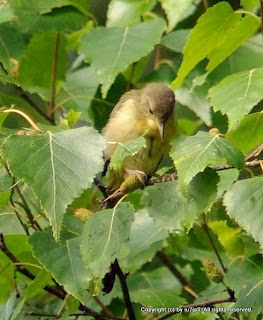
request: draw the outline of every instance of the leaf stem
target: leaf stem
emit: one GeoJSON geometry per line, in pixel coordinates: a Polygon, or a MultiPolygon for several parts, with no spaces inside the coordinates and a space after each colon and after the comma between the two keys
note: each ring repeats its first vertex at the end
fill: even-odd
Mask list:
{"type": "Polygon", "coordinates": [[[1,112],[8,113],[15,113],[23,117],[32,127],[34,129],[39,132],[43,132],[41,130],[36,124],[27,114],[20,110],[12,108],[13,109],[6,109],[1,112]]]}
{"type": "Polygon", "coordinates": [[[204,212],[202,215],[203,219],[203,221],[202,225],[205,232],[208,238],[212,248],[214,251],[222,268],[225,274],[227,272],[227,268],[225,267],[218,251],[216,247],[209,231],[208,225],[207,225],[205,217],[205,216],[204,212]]]}
{"type": "Polygon", "coordinates": [[[174,265],[167,255],[162,251],[158,251],[156,255],[180,282],[183,286],[183,289],[193,296],[195,298],[197,298],[199,296],[198,294],[192,287],[188,281],[174,265]]]}

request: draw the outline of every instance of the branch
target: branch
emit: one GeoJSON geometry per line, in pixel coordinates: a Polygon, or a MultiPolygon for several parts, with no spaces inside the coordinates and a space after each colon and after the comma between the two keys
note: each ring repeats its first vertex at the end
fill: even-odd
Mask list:
{"type": "Polygon", "coordinates": [[[113,262],[112,267],[116,273],[119,279],[121,285],[123,296],[123,297],[126,307],[128,315],[128,319],[131,320],[136,320],[135,315],[133,310],[131,301],[126,281],[126,276],[128,275],[123,274],[123,273],[120,267],[117,259],[115,259],[114,264],[113,262]]]}
{"type": "Polygon", "coordinates": [[[183,289],[193,296],[195,298],[197,298],[199,296],[198,294],[192,287],[188,281],[174,265],[172,262],[164,252],[160,251],[158,251],[156,255],[180,282],[183,286],[183,289]]]}
{"type": "Polygon", "coordinates": [[[205,307],[210,307],[216,304],[228,303],[231,302],[236,302],[236,298],[233,296],[229,296],[228,298],[222,299],[216,299],[200,303],[191,304],[175,308],[169,313],[165,314],[162,316],[156,318],[155,320],[163,320],[168,318],[174,315],[175,314],[186,312],[189,313],[189,309],[192,310],[190,309],[205,307]]]}
{"type": "Polygon", "coordinates": [[[225,268],[225,267],[218,251],[216,247],[210,234],[208,226],[205,219],[205,215],[203,212],[203,221],[202,225],[205,232],[215,253],[222,268],[225,274],[227,272],[227,268],[225,268]]]}

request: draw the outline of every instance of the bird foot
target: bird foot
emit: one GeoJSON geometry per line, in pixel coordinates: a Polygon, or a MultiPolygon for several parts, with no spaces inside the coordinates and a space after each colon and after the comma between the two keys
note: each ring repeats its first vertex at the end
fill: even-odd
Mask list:
{"type": "Polygon", "coordinates": [[[126,172],[130,175],[134,177],[139,180],[142,184],[144,184],[146,179],[147,179],[147,174],[146,176],[145,172],[139,170],[133,169],[125,169],[126,172]]]}

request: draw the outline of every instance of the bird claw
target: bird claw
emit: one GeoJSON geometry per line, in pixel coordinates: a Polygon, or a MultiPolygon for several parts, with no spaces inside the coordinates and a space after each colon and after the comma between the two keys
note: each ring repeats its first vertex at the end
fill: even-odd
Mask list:
{"type": "Polygon", "coordinates": [[[143,171],[134,169],[125,169],[126,172],[130,175],[136,178],[137,178],[143,185],[146,179],[147,179],[147,175],[143,171]]]}

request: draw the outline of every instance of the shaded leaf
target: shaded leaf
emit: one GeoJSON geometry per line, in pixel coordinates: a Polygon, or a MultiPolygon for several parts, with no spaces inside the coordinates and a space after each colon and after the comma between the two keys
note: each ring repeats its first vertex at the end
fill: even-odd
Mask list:
{"type": "Polygon", "coordinates": [[[90,31],[82,37],[80,49],[80,52],[84,54],[87,61],[91,63],[91,67],[96,71],[102,85],[102,95],[105,97],[116,76],[123,71],[132,63],[140,59],[150,53],[154,46],[159,42],[161,35],[165,28],[165,22],[161,19],[156,19],[137,24],[131,27],[123,28],[113,28],[99,27],[90,31]],[[98,47],[104,49],[99,51],[97,49],[98,47]]]}
{"type": "Polygon", "coordinates": [[[156,253],[158,249],[161,249],[163,245],[163,240],[168,237],[168,232],[164,229],[156,226],[154,222],[153,218],[149,217],[147,210],[144,209],[137,212],[133,221],[132,220],[131,229],[129,240],[127,243],[127,247],[129,248],[129,255],[122,260],[120,260],[120,264],[123,270],[131,271],[138,269],[146,262],[150,261],[156,253]]]}
{"type": "Polygon", "coordinates": [[[82,257],[80,251],[80,238],[74,238],[63,241],[59,243],[54,240],[51,233],[47,232],[37,232],[30,236],[28,241],[32,248],[33,254],[46,269],[51,272],[53,276],[60,285],[63,285],[67,292],[83,302],[83,296],[88,287],[90,278],[87,269],[83,266],[82,257]]]}
{"type": "Polygon", "coordinates": [[[212,123],[211,118],[211,112],[209,104],[206,95],[207,97],[207,88],[204,86],[198,86],[193,89],[191,89],[191,84],[189,83],[185,83],[184,85],[179,88],[175,91],[176,99],[181,105],[185,105],[186,106],[196,114],[206,125],[211,126],[212,123]]]}
{"type": "Polygon", "coordinates": [[[220,2],[207,10],[206,13],[201,16],[189,36],[183,51],[184,56],[182,64],[178,72],[177,77],[173,83],[173,88],[180,86],[187,75],[199,62],[207,57],[210,60],[206,68],[208,73],[215,69],[221,62],[233,52],[245,41],[254,34],[259,27],[259,23],[258,19],[249,15],[243,18],[241,13],[234,12],[229,4],[225,2],[220,2]]]}
{"type": "Polygon", "coordinates": [[[189,191],[187,195],[183,195],[180,189],[178,182],[175,181],[157,184],[146,188],[144,192],[142,200],[149,215],[154,219],[155,223],[158,228],[164,228],[169,231],[190,229],[195,221],[203,211],[205,211],[210,208],[210,203],[216,196],[217,189],[215,188],[218,181],[218,176],[213,172],[205,172],[205,173],[198,175],[192,182],[189,187],[189,191]],[[202,197],[205,192],[206,198],[202,197]]]}
{"type": "Polygon", "coordinates": [[[219,176],[220,180],[217,186],[218,190],[218,199],[220,199],[225,191],[228,190],[231,185],[238,179],[239,175],[239,170],[235,168],[231,168],[233,169],[223,170],[221,170],[217,172],[218,176],[219,176]]]}
{"type": "Polygon", "coordinates": [[[19,80],[24,89],[25,89],[32,93],[38,93],[43,99],[48,100],[50,99],[53,75],[54,69],[53,71],[54,58],[57,62],[55,83],[57,91],[64,80],[66,65],[66,53],[65,49],[66,43],[64,36],[60,35],[54,31],[46,31],[48,32],[35,33],[32,38],[20,62],[19,73],[19,80]],[[55,56],[55,50],[57,50],[57,54],[55,56]]]}
{"type": "Polygon", "coordinates": [[[85,68],[79,69],[67,75],[65,81],[62,85],[62,89],[59,93],[56,98],[56,104],[68,110],[73,109],[82,113],[82,118],[89,119],[90,117],[90,106],[98,87],[99,84],[96,73],[90,68],[86,67],[85,68]]]}
{"type": "Polygon", "coordinates": [[[21,179],[32,188],[39,200],[52,227],[55,239],[58,239],[64,214],[68,205],[87,188],[90,187],[96,174],[103,168],[102,152],[105,146],[102,137],[94,130],[83,126],[82,128],[70,130],[52,134],[50,131],[43,135],[31,136],[20,136],[14,135],[9,137],[2,146],[2,155],[7,162],[12,175],[21,179]],[[16,156],[19,152],[19,157],[16,156]]]}
{"type": "Polygon", "coordinates": [[[146,12],[151,10],[156,3],[156,0],[140,1],[142,0],[112,0],[108,6],[107,17],[107,27],[125,27],[132,24],[140,22],[140,17],[146,12]]]}
{"type": "MultiPolygon", "coordinates": [[[[19,60],[22,55],[24,50],[25,50],[25,41],[22,34],[19,31],[15,26],[8,24],[3,24],[5,25],[0,25],[0,31],[1,29],[0,38],[0,60],[2,64],[7,71],[12,77],[12,69],[14,68],[14,64],[12,64],[12,59],[19,60]]],[[[0,11],[1,13],[1,8],[0,11]]]]}
{"type": "Polygon", "coordinates": [[[126,242],[129,240],[131,223],[133,219],[133,207],[128,203],[122,203],[110,209],[99,211],[90,218],[85,224],[82,235],[81,242],[81,249],[85,266],[90,270],[92,276],[103,277],[110,265],[115,259],[117,257],[121,258],[127,256],[129,252],[126,242]]]}
{"type": "Polygon", "coordinates": [[[196,174],[203,171],[206,167],[213,166],[213,167],[225,165],[233,166],[239,169],[242,169],[244,165],[244,156],[238,149],[227,140],[218,135],[213,135],[206,132],[199,131],[195,136],[188,137],[179,141],[175,141],[172,146],[172,149],[170,153],[175,163],[178,173],[179,181],[183,188],[184,189],[196,174]]]}
{"type": "Polygon", "coordinates": [[[247,154],[255,149],[259,144],[263,142],[263,111],[258,113],[254,113],[249,115],[242,119],[238,126],[231,131],[228,132],[226,136],[232,142],[245,154],[247,154]]]}
{"type": "MultiPolygon", "coordinates": [[[[111,158],[110,164],[110,168],[120,168],[122,165],[124,158],[135,155],[141,148],[145,146],[146,141],[145,141],[144,137],[140,136],[142,137],[125,142],[119,142],[117,147],[112,157],[111,158]]],[[[113,142],[111,143],[115,143],[117,142],[113,142]]]]}
{"type": "Polygon", "coordinates": [[[166,35],[161,39],[160,44],[161,44],[166,47],[173,51],[178,52],[182,52],[186,42],[191,30],[189,29],[180,29],[182,30],[177,30],[166,35]]]}
{"type": "Polygon", "coordinates": [[[255,177],[253,178],[244,180],[236,182],[229,190],[225,195],[223,202],[227,209],[228,215],[236,221],[247,233],[251,234],[256,241],[260,243],[261,248],[263,248],[263,236],[262,232],[263,224],[263,218],[262,214],[263,208],[263,200],[262,196],[263,192],[263,177],[255,177]]]}
{"type": "Polygon", "coordinates": [[[227,115],[229,120],[229,128],[231,129],[247,115],[256,104],[262,100],[263,96],[261,88],[261,83],[263,75],[263,68],[259,68],[237,73],[229,76],[225,78],[219,83],[213,87],[209,91],[209,95],[213,109],[227,115]]]}
{"type": "Polygon", "coordinates": [[[51,0],[42,0],[38,1],[30,0],[13,0],[10,5],[20,30],[20,31],[25,33],[29,32],[33,33],[45,30],[68,31],[76,30],[83,26],[87,20],[86,13],[87,0],[61,0],[57,1],[51,0]],[[74,7],[70,7],[71,3],[74,7]]]}
{"type": "MultiPolygon", "coordinates": [[[[131,299],[133,302],[138,303],[146,307],[164,308],[163,310],[159,309],[161,310],[156,311],[161,314],[166,312],[165,310],[166,306],[167,308],[171,306],[172,305],[178,306],[182,305],[185,301],[184,299],[180,297],[180,291],[164,289],[156,288],[147,288],[143,289],[139,289],[135,291],[130,291],[131,299]]],[[[141,308],[142,312],[143,312],[145,308],[141,308]]],[[[145,310],[146,313],[148,311],[146,310],[145,310]]]]}
{"type": "Polygon", "coordinates": [[[252,320],[256,319],[258,314],[262,312],[263,290],[263,284],[262,277],[259,277],[259,278],[248,281],[243,287],[240,292],[238,298],[238,300],[233,307],[236,308],[249,308],[249,310],[242,313],[247,315],[248,319],[252,320]]]}

